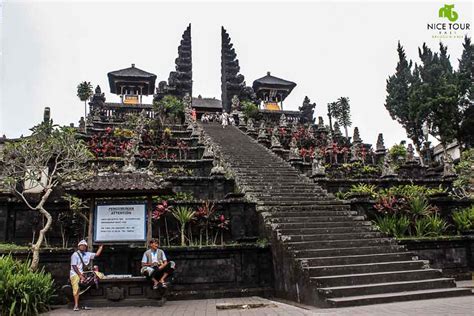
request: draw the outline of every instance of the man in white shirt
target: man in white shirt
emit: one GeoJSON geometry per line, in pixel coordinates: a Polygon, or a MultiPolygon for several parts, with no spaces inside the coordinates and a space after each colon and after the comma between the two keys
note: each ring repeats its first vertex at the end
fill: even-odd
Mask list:
{"type": "MultiPolygon", "coordinates": [[[[87,243],[85,240],[81,240],[78,244],[78,250],[72,254],[71,259],[70,279],[73,292],[74,302],[74,311],[79,311],[79,283],[85,281],[84,271],[91,271],[91,267],[88,267],[91,261],[96,257],[100,256],[103,249],[103,245],[100,246],[97,253],[89,252],[87,250],[87,243]]],[[[99,278],[103,278],[102,274],[96,271],[94,271],[99,278]]]]}
{"type": "Polygon", "coordinates": [[[151,239],[149,243],[149,248],[144,254],[142,258],[142,264],[141,273],[153,281],[153,289],[158,289],[160,285],[165,288],[167,287],[165,282],[167,277],[173,273],[175,269],[175,264],[172,260],[168,262],[165,254],[163,250],[158,249],[159,245],[157,240],[151,239]]]}

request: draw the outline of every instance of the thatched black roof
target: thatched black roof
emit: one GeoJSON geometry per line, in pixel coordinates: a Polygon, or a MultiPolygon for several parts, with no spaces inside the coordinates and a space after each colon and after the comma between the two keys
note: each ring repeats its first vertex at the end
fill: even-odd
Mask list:
{"type": "Polygon", "coordinates": [[[120,93],[120,87],[129,85],[132,86],[143,85],[143,95],[150,95],[154,93],[155,86],[155,82],[157,77],[156,75],[145,71],[135,67],[135,64],[132,64],[131,67],[114,71],[108,73],[109,82],[111,93],[118,94],[120,93]]]}
{"type": "Polygon", "coordinates": [[[171,192],[171,189],[168,183],[163,181],[162,177],[157,177],[144,173],[128,173],[125,172],[121,173],[108,173],[96,175],[90,178],[65,186],[64,188],[67,193],[73,193],[79,196],[102,196],[125,195],[152,194],[171,192]]]}
{"type": "Polygon", "coordinates": [[[272,76],[268,71],[267,75],[261,78],[257,79],[253,82],[253,88],[258,97],[259,95],[259,91],[266,90],[277,90],[282,93],[283,99],[287,97],[291,92],[297,84],[291,81],[272,76]]]}

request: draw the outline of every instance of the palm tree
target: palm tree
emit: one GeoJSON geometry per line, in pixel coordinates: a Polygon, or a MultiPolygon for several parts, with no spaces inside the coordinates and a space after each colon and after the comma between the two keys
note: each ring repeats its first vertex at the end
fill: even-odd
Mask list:
{"type": "Polygon", "coordinates": [[[349,99],[348,97],[340,97],[337,101],[336,103],[337,105],[335,109],[335,113],[333,114],[337,119],[340,125],[344,126],[345,133],[345,137],[348,138],[348,129],[346,129],[352,125],[351,118],[350,110],[349,99]]]}
{"type": "Polygon", "coordinates": [[[84,119],[86,119],[87,113],[87,100],[92,96],[93,92],[93,88],[90,82],[83,81],[85,82],[81,82],[77,87],[77,95],[81,101],[84,101],[85,105],[85,114],[84,119]]]}

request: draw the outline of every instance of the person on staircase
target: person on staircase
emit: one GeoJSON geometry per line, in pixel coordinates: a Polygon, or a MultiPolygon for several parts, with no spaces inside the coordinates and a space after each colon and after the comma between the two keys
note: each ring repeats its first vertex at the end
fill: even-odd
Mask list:
{"type": "Polygon", "coordinates": [[[149,248],[143,255],[141,264],[142,266],[141,270],[141,274],[145,276],[150,280],[153,281],[153,289],[157,289],[160,287],[166,288],[167,284],[166,279],[174,273],[175,267],[175,263],[172,261],[168,261],[165,254],[163,250],[159,249],[159,244],[157,240],[151,239],[149,243],[149,248]]]}

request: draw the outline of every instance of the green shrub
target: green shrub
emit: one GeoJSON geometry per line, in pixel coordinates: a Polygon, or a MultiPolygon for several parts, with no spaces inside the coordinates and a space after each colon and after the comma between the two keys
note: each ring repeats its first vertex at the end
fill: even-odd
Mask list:
{"type": "Polygon", "coordinates": [[[360,184],[353,185],[347,193],[345,197],[350,197],[356,195],[366,195],[372,198],[376,198],[377,194],[376,190],[378,188],[374,185],[359,183],[360,184]]]}
{"type": "Polygon", "coordinates": [[[429,215],[432,211],[433,207],[429,205],[428,201],[422,196],[415,196],[417,197],[413,197],[408,200],[408,211],[411,216],[416,219],[420,217],[429,215]]]}
{"type": "Polygon", "coordinates": [[[394,186],[380,191],[381,194],[390,195],[400,197],[409,198],[421,196],[426,197],[436,194],[443,193],[447,191],[440,186],[437,188],[429,188],[425,186],[415,185],[400,185],[398,186],[394,186]]]}
{"type": "Polygon", "coordinates": [[[397,163],[399,160],[403,160],[406,158],[407,152],[407,151],[404,145],[399,144],[397,145],[398,144],[394,145],[389,149],[389,153],[391,157],[393,162],[397,163]]]}
{"type": "Polygon", "coordinates": [[[411,222],[407,216],[403,215],[399,216],[395,214],[387,214],[383,216],[376,216],[376,224],[381,232],[385,233],[388,235],[393,236],[398,238],[406,236],[411,222]]]}
{"type": "Polygon", "coordinates": [[[415,222],[415,237],[435,237],[440,236],[447,230],[448,224],[436,214],[432,214],[424,217],[418,218],[415,222]]]}
{"type": "Polygon", "coordinates": [[[453,192],[456,197],[461,198],[474,198],[474,148],[465,151],[462,153],[460,163],[455,167],[458,178],[453,182],[453,192]]]}
{"type": "Polygon", "coordinates": [[[259,111],[257,106],[253,103],[249,101],[242,101],[241,103],[243,112],[246,118],[248,118],[257,119],[259,115],[259,111]]]}
{"type": "Polygon", "coordinates": [[[38,272],[33,272],[29,269],[30,265],[29,262],[22,262],[15,260],[9,255],[0,257],[0,301],[1,315],[36,315],[49,310],[49,306],[53,293],[53,281],[50,274],[46,273],[42,270],[38,272]]]}
{"type": "Polygon", "coordinates": [[[453,212],[452,217],[456,228],[458,232],[463,232],[465,231],[474,230],[474,205],[469,208],[464,209],[459,211],[453,212]]]}

